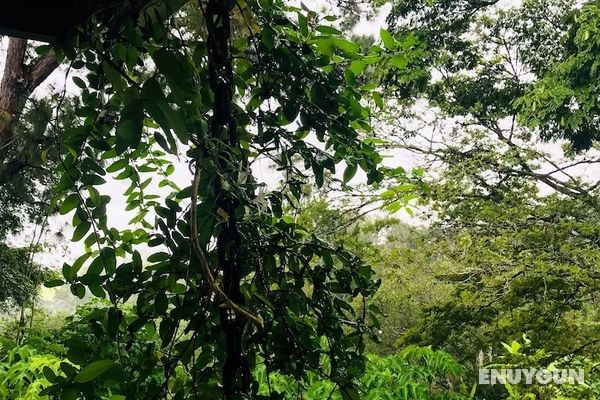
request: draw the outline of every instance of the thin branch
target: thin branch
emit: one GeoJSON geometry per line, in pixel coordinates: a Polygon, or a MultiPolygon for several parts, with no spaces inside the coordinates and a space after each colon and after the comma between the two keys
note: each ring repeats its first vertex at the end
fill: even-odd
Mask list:
{"type": "Polygon", "coordinates": [[[212,292],[224,301],[228,308],[238,315],[254,323],[261,328],[265,325],[261,317],[254,315],[241,307],[229,298],[215,280],[205,255],[198,241],[197,214],[198,191],[201,175],[201,170],[200,163],[197,161],[192,188],[190,212],[190,223],[192,248],[193,248],[195,255],[199,262],[205,277],[209,283],[212,292]]]}

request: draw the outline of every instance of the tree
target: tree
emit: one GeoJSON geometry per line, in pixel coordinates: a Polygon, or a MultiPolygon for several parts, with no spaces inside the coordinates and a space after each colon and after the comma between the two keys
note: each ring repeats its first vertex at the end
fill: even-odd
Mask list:
{"type": "Polygon", "coordinates": [[[9,247],[2,243],[0,246],[0,302],[4,307],[17,306],[25,306],[30,303],[39,286],[44,280],[48,278],[48,271],[41,267],[34,264],[30,257],[30,251],[26,248],[17,249],[9,247]]]}
{"type": "MultiPolygon", "coordinates": [[[[367,300],[365,306],[360,302],[353,304],[359,313],[363,306],[382,313],[377,319],[379,333],[376,340],[372,340],[366,345],[369,351],[379,355],[393,355],[402,349],[397,342],[417,328],[422,329],[421,324],[426,317],[429,308],[443,304],[451,299],[456,284],[444,281],[443,276],[462,272],[462,265],[450,259],[448,250],[449,244],[444,241],[443,236],[437,229],[410,226],[393,217],[377,217],[369,215],[355,215],[342,206],[331,206],[329,200],[317,199],[304,205],[299,211],[298,221],[307,229],[337,245],[347,248],[371,265],[381,281],[377,293],[367,300]]],[[[448,351],[454,350],[448,345],[448,351]]]]}
{"type": "Polygon", "coordinates": [[[38,241],[38,227],[45,230],[47,211],[52,194],[51,190],[57,179],[55,169],[59,158],[56,143],[59,133],[53,121],[65,117],[71,109],[69,99],[61,100],[53,93],[41,99],[30,98],[32,93],[59,64],[53,52],[35,56],[31,55],[33,47],[25,39],[9,38],[0,86],[0,198],[0,245],[3,249],[2,282],[0,286],[0,299],[21,307],[21,328],[26,324],[24,308],[33,305],[38,287],[47,275],[45,268],[33,262],[33,253],[42,247],[38,241]],[[11,247],[10,235],[21,233],[26,224],[36,224],[34,239],[28,249],[11,247]],[[52,106],[64,100],[65,106],[62,113],[55,113],[52,106]]]}
{"type": "MultiPolygon", "coordinates": [[[[333,18],[275,1],[225,2],[213,0],[188,3],[202,15],[201,29],[189,30],[175,12],[182,4],[169,1],[170,11],[149,5],[128,14],[122,28],[112,31],[98,29],[93,19],[71,47],[62,48],[74,68],[87,68],[86,77],[73,80],[83,89],[75,123],[64,131],[57,201],[63,214],[73,212],[74,241],[83,240],[90,250],[73,263],[63,265],[63,276],[74,294],[82,298],[87,291],[110,300],[112,307],[97,311],[99,334],[117,343],[118,359],[103,359],[90,350],[61,370],[63,377],[43,393],[61,397],[81,393],[88,398],[116,395],[139,399],[139,388],[148,377],[148,369],[132,375],[125,373],[144,363],[163,368],[164,379],[153,398],[259,398],[252,373],[258,362],[265,364],[267,376],[274,372],[301,379],[311,372],[332,380],[344,399],[359,398],[355,383],[364,369],[364,335],[373,331],[367,324],[368,311],[357,314],[348,303],[368,297],[378,288],[371,269],[357,257],[308,233],[284,210],[298,206],[306,181],[322,186],[327,171],[334,173],[338,164],[345,162],[344,182],[349,181],[360,166],[370,183],[382,181],[381,158],[366,138],[372,130],[364,98],[370,95],[369,82],[355,86],[366,64],[392,60],[401,49],[374,47],[365,54],[326,22],[333,18]],[[135,228],[120,231],[110,227],[105,206],[111,199],[101,193],[106,174],[132,182],[126,193],[128,209],[138,211],[130,222],[135,228]],[[149,349],[146,360],[122,356],[143,327],[158,330],[161,340],[160,357],[149,349]],[[252,162],[268,158],[282,173],[284,187],[258,196],[264,185],[253,176],[252,162]],[[169,177],[176,167],[172,158],[178,157],[193,170],[192,184],[180,189],[169,177]],[[119,305],[135,299],[135,321],[123,320],[119,305]],[[146,244],[158,249],[144,261],[139,247],[146,244]],[[243,21],[240,31],[232,30],[232,18],[243,21]],[[186,373],[182,381],[173,375],[183,368],[186,373]],[[151,180],[160,175],[159,189],[151,180]],[[156,224],[148,219],[156,212],[156,224]]],[[[267,381],[270,398],[276,396],[267,381]]]]}
{"type": "Polygon", "coordinates": [[[570,27],[565,39],[565,50],[561,55],[531,88],[515,103],[519,106],[522,122],[534,128],[539,128],[543,137],[550,139],[566,139],[571,143],[573,150],[578,152],[592,148],[597,148],[598,134],[597,116],[598,110],[596,95],[597,53],[598,39],[596,26],[600,13],[597,3],[590,1],[572,15],[570,27]]]}
{"type": "MultiPolygon", "coordinates": [[[[491,165],[487,175],[480,178],[478,185],[488,185],[491,175],[496,183],[520,176],[529,176],[543,185],[568,196],[585,197],[592,201],[590,194],[597,186],[595,182],[580,182],[570,173],[574,167],[597,164],[593,154],[576,156],[567,151],[562,159],[548,154],[548,148],[539,145],[547,136],[518,123],[519,111],[518,102],[536,77],[544,74],[548,67],[559,60],[565,49],[564,33],[569,27],[568,16],[573,3],[566,1],[528,1],[520,8],[504,10],[500,9],[469,19],[472,26],[470,32],[477,40],[462,41],[459,48],[439,44],[431,37],[438,28],[419,25],[423,42],[429,43],[429,58],[439,79],[435,78],[426,86],[421,85],[420,95],[433,110],[425,114],[421,110],[403,106],[401,110],[392,107],[391,114],[402,113],[404,124],[389,123],[388,146],[396,146],[424,156],[429,166],[448,165],[460,159],[491,165]],[[501,154],[507,155],[503,160],[501,154]]],[[[397,27],[401,32],[414,28],[410,22],[407,26],[397,27]]]]}
{"type": "Polygon", "coordinates": [[[0,184],[4,185],[13,177],[19,174],[24,168],[34,166],[31,160],[23,155],[11,159],[6,157],[14,143],[18,132],[14,132],[25,109],[27,101],[33,92],[58,66],[58,59],[52,51],[36,57],[28,57],[28,43],[27,39],[9,38],[4,65],[4,70],[0,84],[0,144],[2,165],[0,169],[0,184]]]}
{"type": "MultiPolygon", "coordinates": [[[[546,146],[545,141],[555,136],[538,131],[533,124],[522,124],[519,113],[536,115],[536,108],[526,101],[573,50],[566,33],[573,30],[572,1],[532,1],[508,9],[467,7],[479,2],[398,2],[401,8],[394,8],[389,20],[397,19],[392,28],[400,37],[415,29],[432,67],[431,79],[410,89],[422,99],[417,105],[403,92],[398,93],[393,75],[388,80],[389,113],[398,123],[391,123],[385,145],[419,154],[427,164],[430,177],[434,240],[441,256],[462,267],[459,273],[449,273],[444,279],[455,286],[455,296],[428,309],[428,317],[403,338],[403,343],[415,341],[440,346],[472,363],[477,353],[491,346],[497,356],[500,341],[518,338],[524,332],[531,336],[533,349],[549,348],[547,359],[560,359],[566,354],[597,355],[596,312],[598,297],[598,282],[595,270],[598,248],[595,238],[598,222],[598,180],[593,176],[578,176],[577,167],[598,165],[594,151],[577,153],[567,143],[560,155],[556,155],[559,146],[546,146]],[[436,11],[441,7],[457,7],[467,13],[450,16],[436,11]],[[430,108],[423,113],[423,102],[430,108]]],[[[545,91],[549,99],[563,92],[545,91]]]]}

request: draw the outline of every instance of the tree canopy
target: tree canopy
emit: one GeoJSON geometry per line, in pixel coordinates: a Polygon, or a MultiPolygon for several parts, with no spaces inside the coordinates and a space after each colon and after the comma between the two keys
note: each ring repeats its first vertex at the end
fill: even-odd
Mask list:
{"type": "Polygon", "coordinates": [[[566,0],[528,0],[507,7],[494,0],[389,1],[369,3],[369,11],[389,10],[386,26],[375,28],[376,37],[357,37],[349,31],[363,9],[353,1],[322,11],[280,0],[110,2],[78,23],[61,42],[38,46],[21,39],[10,39],[0,94],[0,301],[23,305],[19,333],[25,324],[25,305],[31,305],[42,279],[48,288],[65,287],[85,304],[58,326],[37,328],[32,307],[27,341],[1,332],[0,358],[0,395],[61,399],[375,399],[382,398],[571,399],[598,396],[598,330],[600,234],[597,168],[595,27],[598,8],[594,1],[577,6],[566,0]],[[44,228],[52,217],[70,220],[69,239],[83,250],[52,276],[32,261],[39,242],[21,250],[10,241],[32,221],[44,228]],[[525,368],[581,367],[592,376],[585,387],[529,385],[477,386],[477,370],[487,364],[525,368]],[[39,98],[31,93],[59,64],[75,94],[54,89],[39,98]],[[27,386],[12,378],[20,371],[27,377],[27,386]]]}

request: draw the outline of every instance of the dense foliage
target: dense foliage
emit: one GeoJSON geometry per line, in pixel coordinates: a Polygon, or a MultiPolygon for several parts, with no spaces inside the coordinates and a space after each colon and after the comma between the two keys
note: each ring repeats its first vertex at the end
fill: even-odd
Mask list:
{"type": "Polygon", "coordinates": [[[563,151],[542,146],[540,140],[555,136],[530,124],[520,124],[522,105],[572,50],[567,34],[577,29],[588,6],[575,12],[571,1],[530,0],[510,9],[488,8],[481,2],[400,3],[389,18],[399,17],[394,28],[400,32],[416,28],[427,43],[436,76],[420,89],[418,97],[431,106],[431,112],[424,116],[413,102],[394,105],[391,111],[402,115],[408,125],[418,124],[419,129],[397,127],[388,136],[390,145],[420,154],[436,172],[431,184],[431,197],[437,217],[435,240],[441,256],[461,266],[443,278],[454,283],[455,291],[453,298],[431,308],[425,326],[417,325],[413,339],[450,347],[470,360],[488,343],[517,338],[526,331],[535,346],[553,348],[558,356],[583,348],[596,355],[598,290],[597,263],[599,249],[595,238],[598,233],[597,179],[576,177],[576,168],[594,168],[597,162],[593,152],[577,155],[569,147],[563,151]],[[451,5],[460,11],[449,21],[436,11],[451,5]],[[448,24],[444,31],[448,36],[438,37],[438,30],[448,24]],[[434,124],[435,128],[428,132],[424,124],[434,124]],[[550,149],[562,153],[560,157],[549,153],[550,149]]]}
{"type": "MultiPolygon", "coordinates": [[[[365,138],[370,132],[369,111],[359,100],[369,95],[368,87],[355,85],[365,65],[389,61],[398,68],[396,44],[369,49],[367,55],[314,12],[277,3],[226,3],[212,0],[206,4],[189,4],[188,15],[201,15],[200,27],[187,28],[178,17],[169,17],[177,2],[152,6],[130,15],[120,31],[87,30],[76,47],[57,49],[70,58],[72,69],[87,68],[86,76],[72,78],[83,89],[76,119],[62,135],[63,157],[56,201],[62,215],[73,211],[74,241],[83,240],[89,250],[74,263],[64,265],[62,272],[73,293],[82,298],[86,292],[111,300],[112,308],[98,310],[100,332],[115,343],[119,357],[115,358],[81,345],[67,356],[78,367],[62,370],[67,378],[44,391],[57,396],[79,391],[89,398],[114,393],[132,398],[195,397],[256,398],[259,386],[251,376],[258,356],[263,358],[268,373],[275,372],[301,379],[308,371],[332,380],[346,400],[359,396],[355,384],[364,369],[364,336],[372,331],[367,324],[368,309],[358,313],[347,303],[355,298],[364,299],[375,292],[377,285],[370,268],[350,252],[329,245],[301,228],[284,210],[295,207],[302,198],[302,186],[312,180],[322,187],[326,170],[334,174],[337,164],[345,163],[344,182],[349,182],[360,166],[370,183],[382,182],[381,158],[365,138]],[[105,211],[110,198],[101,192],[108,175],[130,182],[126,211],[135,210],[134,229],[116,230],[105,211]],[[285,177],[281,189],[260,195],[263,184],[253,177],[252,162],[269,159],[285,177]],[[142,343],[139,355],[129,347],[146,328],[158,330],[161,344],[142,343]],[[191,185],[180,188],[169,176],[177,169],[172,156],[180,158],[177,168],[192,169],[191,185]],[[124,319],[118,305],[134,299],[136,319],[124,319]],[[150,386],[150,371],[162,367],[164,381],[150,386]],[[142,244],[159,249],[146,258],[137,250],[142,244]],[[172,385],[180,368],[186,369],[187,379],[172,385]],[[233,26],[234,18],[243,17],[245,25],[233,26]],[[133,374],[142,361],[148,368],[133,374]]],[[[392,179],[404,179],[403,174],[395,173],[392,179]]]]}
{"type": "Polygon", "coordinates": [[[8,318],[0,337],[0,396],[21,399],[297,399],[593,399],[599,397],[600,305],[599,291],[600,235],[596,88],[598,7],[594,1],[577,6],[568,0],[527,0],[507,7],[485,0],[392,1],[386,25],[374,38],[354,37],[341,31],[357,20],[358,2],[339,5],[340,16],[279,0],[198,1],[168,0],[110,5],[74,30],[69,42],[38,47],[37,52],[60,60],[79,95],[32,100],[12,132],[15,145],[3,153],[0,180],[0,242],[0,302],[22,306],[17,323],[8,318]],[[83,252],[61,266],[60,277],[49,277],[33,260],[41,242],[22,250],[10,245],[9,238],[33,220],[42,232],[54,213],[71,220],[73,242],[82,244],[83,252]],[[488,365],[516,368],[584,368],[586,385],[477,385],[478,368],[488,365]],[[49,288],[65,288],[87,304],[50,327],[26,313],[43,279],[49,288]],[[21,174],[5,168],[12,159],[26,160],[21,174]]]}
{"type": "MultiPolygon", "coordinates": [[[[30,335],[28,345],[19,347],[7,339],[0,348],[0,380],[3,397],[18,400],[39,399],[39,392],[55,381],[64,379],[64,370],[75,367],[71,360],[78,358],[77,347],[90,347],[109,359],[119,357],[118,350],[110,340],[104,340],[102,333],[98,331],[98,310],[110,308],[110,303],[104,301],[82,306],[63,324],[57,324],[50,318],[37,321],[38,329],[30,335]]],[[[384,398],[395,399],[409,399],[417,397],[425,399],[466,399],[467,388],[463,382],[465,370],[448,354],[428,348],[411,347],[388,357],[369,355],[365,372],[359,384],[361,398],[372,399],[384,398]]],[[[322,399],[328,396],[333,399],[342,399],[336,388],[336,383],[311,372],[301,381],[280,373],[267,374],[265,365],[261,363],[253,373],[261,388],[261,395],[269,396],[269,390],[281,394],[281,398],[294,399],[301,395],[306,399],[322,399]]],[[[159,347],[161,340],[157,331],[150,329],[145,331],[122,357],[144,357],[138,351],[149,344],[159,347]]],[[[161,384],[164,372],[159,368],[152,368],[148,365],[145,372],[147,380],[141,390],[161,384]]],[[[185,368],[178,368],[170,385],[176,386],[184,383],[189,377],[185,368]]],[[[109,393],[102,399],[121,400],[122,396],[109,393]]],[[[134,316],[130,307],[124,310],[125,319],[134,316]]],[[[69,391],[65,396],[75,395],[75,391],[69,391]]],[[[140,373],[131,369],[127,374],[140,373]]],[[[92,374],[93,368],[89,368],[88,373],[92,374]]],[[[5,337],[8,332],[0,332],[5,337]]],[[[148,397],[152,394],[143,392],[148,397]]],[[[81,381],[83,375],[78,375],[81,381]]]]}

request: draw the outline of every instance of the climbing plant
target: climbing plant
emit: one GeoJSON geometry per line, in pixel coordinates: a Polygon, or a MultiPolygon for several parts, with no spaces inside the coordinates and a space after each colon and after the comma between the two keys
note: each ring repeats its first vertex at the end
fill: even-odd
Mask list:
{"type": "Polygon", "coordinates": [[[348,40],[333,25],[336,18],[274,0],[175,2],[149,2],[119,17],[120,25],[103,25],[97,17],[81,28],[71,45],[53,49],[76,73],[72,79],[82,91],[75,124],[66,128],[61,139],[63,158],[55,203],[61,214],[73,215],[73,241],[84,241],[87,251],[74,262],[63,264],[63,279],[46,283],[50,286],[69,284],[72,293],[82,299],[87,293],[108,299],[113,304],[90,315],[95,335],[114,341],[118,357],[105,357],[100,349],[74,347],[53,385],[42,392],[56,398],[219,398],[281,398],[268,379],[272,372],[302,380],[309,372],[331,380],[344,400],[360,398],[355,382],[364,371],[364,336],[372,333],[377,316],[365,306],[357,313],[350,304],[372,295],[378,286],[371,268],[345,249],[331,245],[305,230],[289,213],[302,199],[304,184],[321,185],[341,168],[345,186],[361,168],[369,184],[381,182],[386,171],[393,180],[407,179],[403,171],[382,169],[371,138],[369,101],[382,101],[370,92],[377,78],[360,77],[369,64],[386,63],[400,71],[406,66],[402,54],[411,50],[383,31],[384,46],[375,45],[365,50],[348,40]],[[107,178],[130,183],[123,196],[133,216],[127,229],[117,229],[106,210],[111,198],[104,193],[107,178]],[[255,176],[254,163],[268,162],[283,181],[278,189],[268,187],[255,176]],[[128,351],[141,331],[158,330],[160,343],[148,342],[132,356],[128,351]],[[265,366],[267,395],[258,395],[260,387],[251,374],[259,361],[265,366]],[[135,319],[124,319],[119,306],[134,302],[135,319]],[[150,374],[158,367],[163,370],[163,382],[149,384],[150,374]],[[188,183],[181,188],[172,177],[188,173],[188,183]]]}

